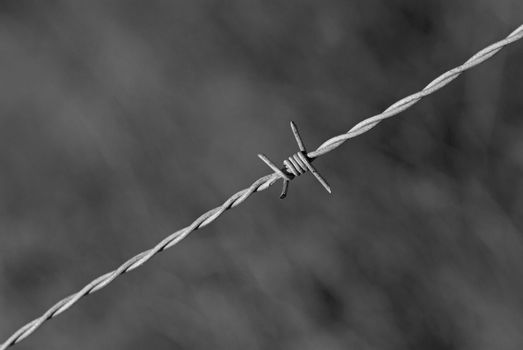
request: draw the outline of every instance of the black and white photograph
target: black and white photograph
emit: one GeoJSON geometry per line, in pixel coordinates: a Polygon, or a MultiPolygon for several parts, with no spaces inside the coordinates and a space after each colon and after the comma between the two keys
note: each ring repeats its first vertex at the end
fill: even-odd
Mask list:
{"type": "Polygon", "coordinates": [[[519,0],[57,0],[0,0],[0,350],[449,350],[523,350],[523,1],[519,0]]]}

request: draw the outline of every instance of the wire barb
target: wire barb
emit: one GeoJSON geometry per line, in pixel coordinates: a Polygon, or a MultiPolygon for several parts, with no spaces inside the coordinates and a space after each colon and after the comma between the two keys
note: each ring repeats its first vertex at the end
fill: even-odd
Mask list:
{"type": "Polygon", "coordinates": [[[308,171],[312,173],[321,185],[325,188],[328,193],[332,193],[331,188],[327,182],[311,164],[314,158],[309,158],[304,144],[296,125],[292,120],[290,126],[299,148],[299,152],[295,153],[287,159],[283,161],[284,166],[281,170],[263,154],[258,154],[258,157],[263,161],[277,174],[283,179],[283,184],[282,191],[280,195],[280,199],[286,198],[289,184],[292,179],[308,171]]]}

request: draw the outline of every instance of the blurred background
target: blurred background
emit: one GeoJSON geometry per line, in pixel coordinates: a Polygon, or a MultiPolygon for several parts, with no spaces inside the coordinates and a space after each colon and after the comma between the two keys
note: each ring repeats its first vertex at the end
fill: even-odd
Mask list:
{"type": "MultiPolygon", "coordinates": [[[[523,2],[517,0],[437,1],[254,0],[0,1],[0,341],[65,296],[182,227],[270,170],[255,156],[262,151],[277,163],[298,150],[288,124],[295,120],[310,150],[416,90],[489,44],[504,37],[523,22],[523,2]]],[[[18,349],[519,349],[523,348],[523,44],[518,42],[421,103],[314,162],[335,191],[330,197],[309,173],[293,181],[287,199],[279,200],[280,183],[255,196],[174,247],[53,319],[14,348],[18,349]]]]}

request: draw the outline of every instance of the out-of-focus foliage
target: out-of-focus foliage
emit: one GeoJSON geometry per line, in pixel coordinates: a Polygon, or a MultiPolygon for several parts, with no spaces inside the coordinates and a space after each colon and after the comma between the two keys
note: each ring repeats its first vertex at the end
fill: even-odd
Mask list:
{"type": "MultiPolygon", "coordinates": [[[[138,252],[146,249],[269,171],[255,155],[262,151],[277,161],[297,151],[287,123],[294,119],[310,149],[425,85],[431,79],[522,24],[523,4],[520,0],[436,1],[256,0],[216,1],[45,1],[5,0],[0,2],[0,336],[4,338],[58,300],[138,252]]],[[[329,197],[310,175],[295,180],[285,201],[277,200],[279,187],[259,194],[167,252],[56,318],[16,347],[22,349],[515,349],[523,348],[523,151],[523,44],[516,44],[398,117],[353,140],[315,163],[332,185],[335,194],[329,197]]]]}

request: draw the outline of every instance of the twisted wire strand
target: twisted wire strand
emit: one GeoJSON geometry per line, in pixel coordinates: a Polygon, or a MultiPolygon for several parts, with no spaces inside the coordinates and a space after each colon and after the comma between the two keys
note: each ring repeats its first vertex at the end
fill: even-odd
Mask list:
{"type": "MultiPolygon", "coordinates": [[[[188,226],[173,233],[164,239],[151,249],[141,252],[128,260],[116,269],[96,278],[86,285],[79,291],[66,297],[55,304],[39,317],[21,327],[15,332],[0,346],[0,350],[4,350],[26,338],[48,320],[60,314],[68,309],[82,298],[98,291],[105,287],[120,275],[138,268],[157,254],[175,245],[192,232],[210,224],[226,211],[240,204],[253,194],[267,189],[282,177],[283,171],[289,171],[294,168],[285,164],[281,171],[264,176],[253,182],[249,187],[239,191],[231,196],[221,205],[204,213],[188,226]]],[[[444,73],[430,83],[422,90],[406,97],[393,104],[382,113],[364,120],[356,125],[346,133],[333,137],[322,144],[314,151],[310,152],[306,155],[311,159],[324,155],[338,147],[349,139],[364,133],[373,128],[384,119],[389,118],[409,108],[418,102],[424,97],[433,93],[457,78],[460,74],[492,57],[504,47],[523,38],[523,24],[504,39],[485,48],[474,55],[463,64],[444,73]]],[[[291,156],[289,159],[297,172],[305,171],[299,160],[291,156]]]]}
{"type": "Polygon", "coordinates": [[[523,25],[521,25],[504,39],[493,44],[483,49],[474,55],[463,64],[444,73],[435,79],[420,91],[410,95],[398,101],[389,107],[383,112],[360,122],[347,132],[343,134],[336,136],[326,141],[315,150],[307,154],[309,158],[313,158],[318,157],[333,150],[338,147],[349,139],[364,133],[373,128],[383,120],[391,117],[411,107],[425,97],[437,91],[455,79],[465,71],[483,62],[497,54],[502,48],[522,38],[523,36],[523,25]]]}
{"type": "Polygon", "coordinates": [[[50,319],[57,316],[68,309],[82,298],[98,291],[105,287],[120,275],[138,268],[157,254],[175,245],[182,240],[190,233],[209,224],[215,220],[226,211],[240,204],[255,192],[259,192],[267,189],[279,179],[279,174],[273,173],[262,177],[255,181],[249,187],[237,192],[230,197],[221,205],[206,212],[196,219],[192,224],[173,233],[164,239],[151,249],[141,252],[128,260],[116,269],[96,278],[86,285],[79,291],[66,297],[55,304],[39,317],[28,323],[23,326],[14,333],[0,346],[0,350],[4,350],[29,336],[45,322],[50,319]]]}

